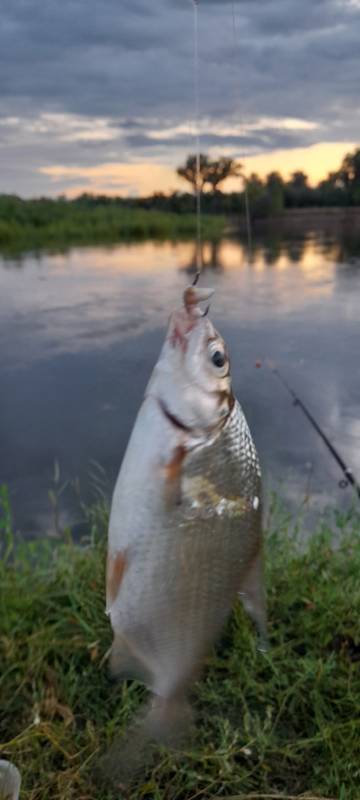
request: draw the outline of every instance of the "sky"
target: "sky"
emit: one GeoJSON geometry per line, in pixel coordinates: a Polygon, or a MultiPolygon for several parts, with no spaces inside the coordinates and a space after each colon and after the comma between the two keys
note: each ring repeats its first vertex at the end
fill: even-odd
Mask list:
{"type": "MultiPolygon", "coordinates": [[[[191,0],[3,0],[1,9],[0,50],[0,192],[16,193],[24,197],[63,194],[73,196],[86,191],[130,196],[186,188],[175,170],[194,149],[194,14],[191,0]]],[[[248,174],[254,170],[263,175],[276,168],[286,176],[298,168],[307,172],[313,183],[338,167],[344,154],[360,141],[360,0],[199,0],[199,131],[202,151],[215,158],[224,155],[240,160],[248,174]]],[[[238,185],[229,181],[228,189],[238,185]]]]}

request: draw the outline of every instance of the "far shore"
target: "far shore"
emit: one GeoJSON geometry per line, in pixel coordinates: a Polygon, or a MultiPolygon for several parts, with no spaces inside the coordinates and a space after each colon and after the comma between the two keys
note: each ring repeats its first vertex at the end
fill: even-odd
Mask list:
{"type": "MultiPolygon", "coordinates": [[[[195,213],[185,213],[181,211],[159,211],[152,208],[141,208],[126,206],[123,201],[117,204],[101,202],[88,205],[82,202],[69,202],[62,200],[23,201],[17,198],[3,198],[0,204],[0,250],[4,255],[49,249],[61,250],[76,246],[100,245],[153,240],[195,240],[197,236],[197,221],[195,213]]],[[[323,230],[328,234],[357,233],[360,228],[360,206],[354,207],[306,207],[285,209],[277,214],[258,215],[250,208],[251,226],[253,235],[273,229],[290,235],[298,232],[304,234],[313,230],[323,230]]],[[[246,216],[232,213],[223,214],[203,214],[201,218],[201,237],[203,241],[219,241],[225,236],[246,235],[246,216]]]]}
{"type": "MultiPolygon", "coordinates": [[[[284,209],[281,213],[272,215],[265,217],[252,219],[251,221],[256,230],[273,225],[280,228],[289,229],[322,228],[326,230],[332,229],[338,232],[343,228],[358,228],[360,225],[360,206],[356,207],[311,207],[284,209]]],[[[240,228],[241,233],[246,227],[246,220],[243,215],[237,220],[232,216],[230,226],[225,232],[234,232],[240,228]]]]}

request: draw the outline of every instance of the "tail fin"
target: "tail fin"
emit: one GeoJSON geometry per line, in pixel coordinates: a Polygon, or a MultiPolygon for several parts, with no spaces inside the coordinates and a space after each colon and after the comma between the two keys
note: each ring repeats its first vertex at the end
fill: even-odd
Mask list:
{"type": "Polygon", "coordinates": [[[179,697],[175,697],[167,699],[154,697],[144,710],[140,711],[137,717],[126,732],[124,737],[115,741],[98,766],[98,773],[113,785],[120,786],[126,785],[141,775],[151,764],[158,751],[158,746],[177,747],[183,744],[186,737],[190,730],[192,718],[191,706],[183,695],[179,697]]]}
{"type": "Polygon", "coordinates": [[[193,719],[192,710],[190,705],[185,695],[181,694],[168,698],[164,698],[157,696],[153,698],[146,711],[142,724],[144,730],[152,741],[169,746],[176,746],[181,743],[188,733],[193,719]]]}

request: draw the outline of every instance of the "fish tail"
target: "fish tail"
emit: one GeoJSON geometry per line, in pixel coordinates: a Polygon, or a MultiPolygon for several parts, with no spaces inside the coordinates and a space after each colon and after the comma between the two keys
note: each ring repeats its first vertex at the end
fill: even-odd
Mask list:
{"type": "Polygon", "coordinates": [[[142,726],[148,738],[155,742],[169,746],[176,746],[183,741],[190,730],[193,719],[193,715],[191,706],[186,695],[182,693],[167,697],[163,697],[154,695],[147,708],[143,717],[142,726]]]}
{"type": "Polygon", "coordinates": [[[104,780],[113,786],[126,786],[144,774],[145,770],[155,763],[159,753],[158,747],[164,745],[171,748],[182,746],[190,730],[192,715],[191,707],[185,696],[180,696],[165,698],[154,696],[148,705],[141,709],[139,713],[121,738],[115,740],[106,754],[95,767],[94,778],[100,780],[103,786],[104,780]]]}

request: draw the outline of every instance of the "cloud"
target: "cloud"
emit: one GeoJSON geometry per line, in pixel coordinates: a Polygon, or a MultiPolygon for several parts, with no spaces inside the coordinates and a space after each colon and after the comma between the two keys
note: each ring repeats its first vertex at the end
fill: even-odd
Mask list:
{"type": "Polygon", "coordinates": [[[75,196],[84,191],[88,192],[101,193],[106,190],[110,193],[115,194],[123,193],[125,195],[137,194],[144,195],[150,194],[155,184],[161,187],[171,181],[174,189],[181,187],[181,182],[171,170],[161,165],[156,165],[145,162],[134,164],[124,164],[116,163],[100,164],[89,167],[58,165],[49,165],[41,168],[41,173],[49,177],[55,183],[62,181],[66,187],[70,186],[69,195],[75,196]]]}
{"type": "Polygon", "coordinates": [[[59,142],[102,142],[115,139],[120,133],[111,125],[111,121],[101,118],[96,119],[77,116],[72,114],[58,113],[43,113],[34,118],[6,117],[0,118],[0,136],[3,140],[12,138],[16,134],[28,139],[32,137],[38,138],[51,136],[56,138],[59,142]]]}
{"type": "MultiPolygon", "coordinates": [[[[61,4],[53,0],[14,0],[3,5],[0,35],[1,80],[0,129],[0,166],[7,191],[28,192],[33,174],[32,194],[46,191],[48,178],[39,169],[46,163],[90,166],[99,162],[131,163],[138,158],[172,168],[193,148],[193,20],[190,0],[106,0],[65,0],[61,4]]],[[[319,142],[357,141],[360,119],[358,100],[360,2],[347,0],[234,0],[235,28],[232,0],[199,0],[200,103],[202,147],[229,151],[242,158],[250,153],[270,152],[279,148],[310,147],[319,142]]]]}

